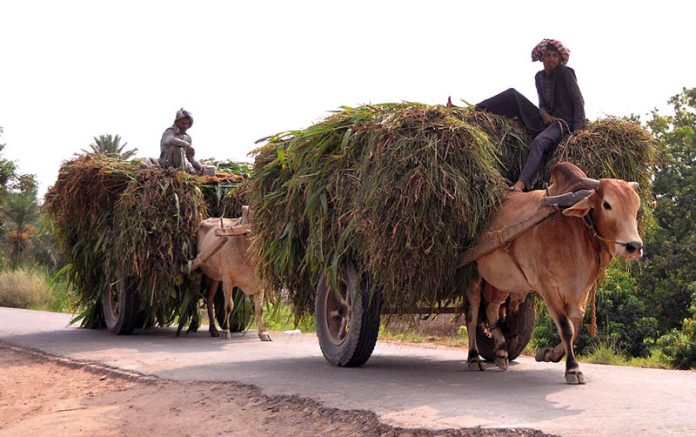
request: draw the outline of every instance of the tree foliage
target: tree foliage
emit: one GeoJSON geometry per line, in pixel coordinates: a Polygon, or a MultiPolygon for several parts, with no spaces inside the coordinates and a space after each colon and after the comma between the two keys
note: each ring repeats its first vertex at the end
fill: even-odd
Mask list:
{"type": "Polygon", "coordinates": [[[660,143],[660,165],[656,174],[654,189],[656,200],[655,216],[659,228],[647,241],[648,261],[638,278],[641,299],[652,309],[659,323],[659,332],[664,335],[657,341],[676,368],[696,367],[696,267],[696,210],[696,88],[684,89],[681,93],[672,97],[669,101],[675,113],[665,116],[654,110],[648,125],[660,143]]]}
{"type": "MultiPolygon", "coordinates": [[[[37,230],[34,225],[38,215],[37,184],[35,176],[18,174],[14,163],[5,159],[0,156],[0,242],[2,249],[3,261],[9,261],[12,268],[16,268],[20,265],[27,250],[31,244],[31,238],[37,230]]],[[[5,144],[0,144],[0,153],[4,148],[5,144]]]]}
{"type": "Polygon", "coordinates": [[[21,265],[25,253],[31,244],[31,238],[36,232],[35,224],[39,211],[37,196],[37,191],[38,187],[34,175],[15,175],[14,181],[8,194],[5,210],[6,220],[5,238],[6,242],[9,247],[9,255],[12,268],[16,269],[21,265]]]}
{"type": "Polygon", "coordinates": [[[674,108],[674,115],[662,115],[656,109],[647,123],[660,143],[659,162],[654,183],[656,205],[654,213],[658,229],[646,239],[647,262],[638,277],[641,297],[648,306],[652,308],[659,323],[659,330],[662,334],[680,325],[687,315],[691,299],[691,288],[696,281],[696,235],[693,231],[696,227],[696,88],[692,88],[672,97],[669,102],[674,108]]]}
{"type": "Polygon", "coordinates": [[[83,152],[89,154],[98,154],[113,158],[118,158],[123,160],[127,160],[133,157],[139,149],[135,148],[126,151],[127,142],[121,143],[121,137],[118,135],[105,134],[93,138],[94,142],[89,145],[91,150],[82,149],[83,152]]]}

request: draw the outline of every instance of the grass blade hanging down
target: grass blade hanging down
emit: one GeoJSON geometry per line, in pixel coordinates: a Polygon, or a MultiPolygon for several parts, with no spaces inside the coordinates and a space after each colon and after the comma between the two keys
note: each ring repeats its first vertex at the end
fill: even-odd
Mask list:
{"type": "MultiPolygon", "coordinates": [[[[416,306],[435,306],[439,303],[457,301],[461,293],[456,263],[458,253],[470,245],[507,194],[507,182],[516,180],[526,159],[530,138],[515,121],[469,108],[450,108],[412,103],[344,107],[307,129],[286,132],[267,138],[267,142],[255,151],[254,173],[248,184],[250,206],[254,212],[257,237],[253,246],[260,274],[272,289],[288,288],[298,317],[312,313],[319,275],[325,274],[333,284],[347,262],[353,262],[359,271],[366,274],[381,292],[388,310],[407,311],[416,306]]],[[[586,132],[606,139],[588,147],[580,136],[567,139],[557,152],[572,148],[579,156],[566,152],[567,159],[586,167],[587,174],[596,177],[608,174],[642,182],[648,179],[654,145],[644,130],[627,135],[634,128],[609,120],[604,120],[589,126],[586,132]],[[606,153],[614,136],[624,139],[621,147],[630,150],[620,153],[606,153]],[[595,154],[609,158],[599,161],[595,154]]]]}

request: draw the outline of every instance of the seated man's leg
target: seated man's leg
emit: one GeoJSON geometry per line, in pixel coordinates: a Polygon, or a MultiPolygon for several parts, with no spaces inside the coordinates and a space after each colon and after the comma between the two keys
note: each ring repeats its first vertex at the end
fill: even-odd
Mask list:
{"type": "Polygon", "coordinates": [[[539,113],[539,109],[523,95],[513,88],[510,88],[496,95],[477,104],[476,109],[511,118],[518,118],[524,125],[527,130],[534,136],[544,130],[544,124],[539,113]]]}
{"type": "Polygon", "coordinates": [[[520,175],[519,181],[523,182],[527,189],[531,189],[533,183],[536,178],[544,156],[552,151],[560,141],[563,135],[561,126],[559,122],[555,121],[548,126],[538,135],[534,139],[530,147],[530,151],[528,157],[520,175]]]}

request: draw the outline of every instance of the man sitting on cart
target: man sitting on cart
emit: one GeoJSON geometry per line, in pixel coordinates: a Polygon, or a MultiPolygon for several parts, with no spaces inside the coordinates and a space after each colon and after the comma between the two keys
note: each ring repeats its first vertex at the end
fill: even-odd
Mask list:
{"type": "Polygon", "coordinates": [[[544,68],[535,75],[535,82],[539,100],[539,107],[537,107],[519,92],[512,88],[477,104],[475,108],[496,114],[519,119],[533,139],[527,160],[517,181],[509,188],[513,191],[520,191],[531,189],[544,157],[550,154],[560,142],[564,135],[585,128],[584,100],[578,85],[574,70],[566,65],[571,52],[559,41],[545,38],[532,50],[532,61],[542,61],[544,68]]]}
{"type": "Polygon", "coordinates": [[[193,118],[189,112],[181,108],[176,114],[175,120],[173,125],[165,130],[161,138],[159,164],[161,168],[175,168],[192,173],[203,174],[203,167],[194,159],[195,151],[192,146],[192,140],[187,131],[193,124],[193,118]]]}

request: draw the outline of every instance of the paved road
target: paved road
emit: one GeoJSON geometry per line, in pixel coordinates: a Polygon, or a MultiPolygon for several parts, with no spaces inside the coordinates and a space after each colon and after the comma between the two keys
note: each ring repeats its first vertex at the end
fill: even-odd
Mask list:
{"type": "Polygon", "coordinates": [[[586,364],[582,365],[588,384],[581,386],[569,386],[564,383],[563,364],[535,363],[532,358],[522,357],[505,372],[492,368],[484,372],[465,370],[466,351],[447,348],[427,348],[380,342],[365,367],[354,369],[335,368],[325,363],[314,334],[272,333],[274,342],[260,342],[254,331],[225,340],[211,338],[205,331],[186,337],[175,337],[173,329],[150,329],[128,336],[115,336],[103,330],[90,330],[67,326],[71,316],[64,314],[12,309],[0,307],[0,341],[74,359],[98,363],[144,374],[181,381],[234,381],[258,386],[268,395],[297,395],[308,397],[334,408],[372,410],[385,422],[396,426],[437,428],[460,427],[527,427],[565,436],[696,435],[696,372],[643,369],[586,364]]]}

